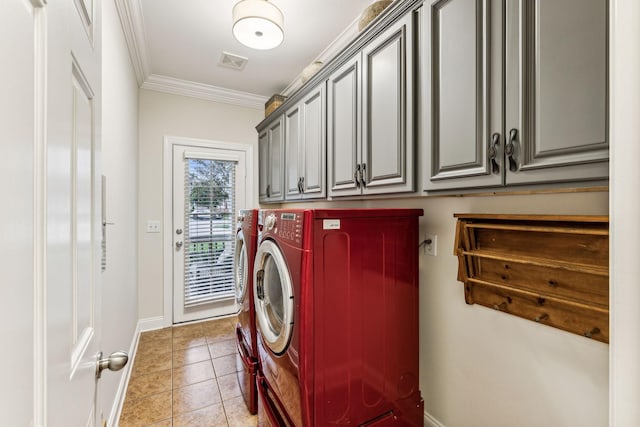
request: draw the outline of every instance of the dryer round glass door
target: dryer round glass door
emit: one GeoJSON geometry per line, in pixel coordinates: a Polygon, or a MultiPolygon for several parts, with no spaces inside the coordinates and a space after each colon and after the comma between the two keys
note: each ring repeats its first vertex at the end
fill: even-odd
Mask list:
{"type": "Polygon", "coordinates": [[[285,260],[278,246],[270,240],[266,240],[260,243],[257,253],[254,268],[254,296],[257,326],[267,346],[276,354],[283,354],[288,346],[293,329],[294,298],[291,278],[285,260]]]}
{"type": "Polygon", "coordinates": [[[236,299],[239,304],[242,304],[246,296],[247,291],[248,271],[248,259],[247,248],[244,242],[242,231],[239,231],[236,236],[236,243],[234,259],[235,275],[235,279],[236,299]]]}

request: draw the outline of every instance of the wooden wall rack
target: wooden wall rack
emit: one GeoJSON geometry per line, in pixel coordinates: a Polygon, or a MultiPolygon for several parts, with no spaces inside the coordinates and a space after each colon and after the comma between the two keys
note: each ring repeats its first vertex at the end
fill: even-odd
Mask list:
{"type": "Polygon", "coordinates": [[[459,259],[458,280],[465,284],[465,300],[467,304],[478,304],[603,342],[609,343],[609,216],[496,215],[492,214],[453,214],[457,219],[454,253],[459,259]]]}

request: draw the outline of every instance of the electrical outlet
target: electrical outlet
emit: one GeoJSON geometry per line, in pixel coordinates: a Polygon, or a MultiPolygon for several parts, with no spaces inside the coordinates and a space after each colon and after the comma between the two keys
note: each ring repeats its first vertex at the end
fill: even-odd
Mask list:
{"type": "Polygon", "coordinates": [[[149,220],[148,222],[147,220],[146,232],[149,233],[160,233],[160,221],[153,220],[149,220]]]}
{"type": "Polygon", "coordinates": [[[432,256],[436,256],[437,254],[437,235],[428,233],[425,233],[425,236],[423,241],[424,253],[427,255],[432,256]]]}

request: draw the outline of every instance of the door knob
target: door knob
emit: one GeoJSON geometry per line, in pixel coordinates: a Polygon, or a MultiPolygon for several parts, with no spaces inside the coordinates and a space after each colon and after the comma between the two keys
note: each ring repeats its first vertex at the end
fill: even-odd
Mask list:
{"type": "Polygon", "coordinates": [[[124,352],[119,351],[112,353],[109,357],[102,359],[103,352],[99,352],[97,357],[96,374],[96,379],[101,378],[101,374],[104,369],[108,369],[112,371],[117,371],[123,368],[127,364],[128,360],[128,355],[124,352]]]}

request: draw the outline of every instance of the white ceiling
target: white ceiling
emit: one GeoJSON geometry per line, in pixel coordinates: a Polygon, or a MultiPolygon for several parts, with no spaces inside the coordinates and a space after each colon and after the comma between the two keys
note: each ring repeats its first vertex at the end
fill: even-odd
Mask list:
{"type": "Polygon", "coordinates": [[[236,41],[232,34],[232,9],[237,0],[116,0],[140,86],[177,93],[186,88],[193,93],[209,93],[214,100],[217,94],[223,98],[244,100],[256,107],[272,95],[295,89],[299,75],[305,67],[316,59],[327,60],[357,34],[357,22],[362,12],[374,0],[270,0],[283,12],[285,37],[283,43],[273,50],[261,51],[248,48],[236,41]],[[242,71],[222,67],[218,65],[223,51],[248,58],[248,63],[242,71]]]}

